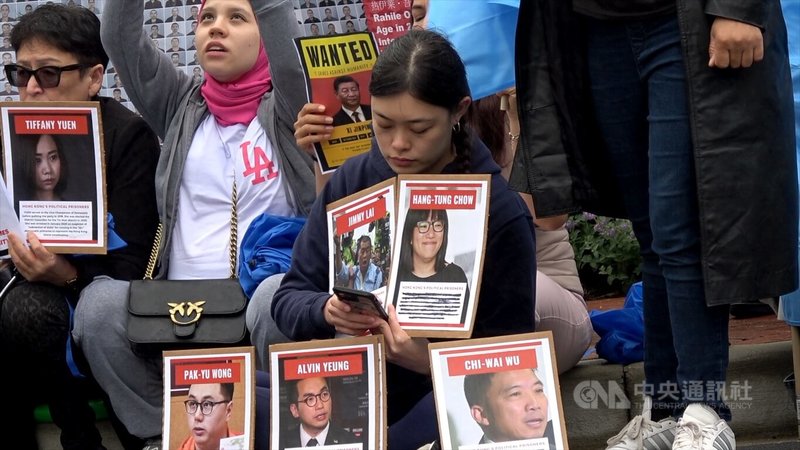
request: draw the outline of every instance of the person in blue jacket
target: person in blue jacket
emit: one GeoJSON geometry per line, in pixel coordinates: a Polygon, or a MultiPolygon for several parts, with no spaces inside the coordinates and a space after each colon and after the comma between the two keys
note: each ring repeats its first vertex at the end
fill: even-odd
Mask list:
{"type": "MultiPolygon", "coordinates": [[[[400,174],[444,174],[483,173],[492,175],[488,229],[484,268],[473,334],[473,338],[530,332],[534,330],[535,248],[531,217],[519,195],[510,190],[486,146],[472,135],[464,116],[472,102],[463,63],[451,44],[437,32],[414,30],[390,43],[373,67],[371,87],[374,138],[371,151],[346,161],[330,179],[315,202],[306,225],[295,244],[292,264],[272,302],[271,313],[280,330],[292,340],[327,339],[339,334],[360,335],[368,330],[385,336],[387,362],[387,399],[390,448],[415,448],[438,437],[433,403],[427,338],[410,338],[400,325],[393,305],[388,307],[389,321],[357,313],[329,292],[329,254],[325,209],[328,204],[400,174]]],[[[320,104],[305,104],[294,127],[298,145],[305,147],[328,137],[332,130],[332,119],[320,104]]]]}

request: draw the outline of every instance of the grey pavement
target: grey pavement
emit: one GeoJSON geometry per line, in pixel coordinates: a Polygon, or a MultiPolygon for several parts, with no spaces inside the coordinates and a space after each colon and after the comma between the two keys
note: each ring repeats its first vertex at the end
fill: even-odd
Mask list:
{"type": "MultiPolygon", "coordinates": [[[[728,374],[728,401],[733,411],[732,427],[737,439],[737,447],[741,450],[799,450],[798,429],[800,418],[795,408],[795,396],[783,383],[784,377],[792,372],[791,342],[779,342],[766,344],[732,346],[730,350],[730,362],[728,374]]],[[[636,388],[643,380],[643,368],[641,362],[625,366],[605,363],[601,360],[586,360],[560,377],[561,397],[571,450],[585,450],[604,449],[606,440],[620,431],[630,419],[641,412],[641,399],[634,395],[636,388]]],[[[40,450],[60,450],[57,428],[50,424],[44,424],[39,427],[40,450]]],[[[104,421],[99,423],[105,445],[110,450],[123,450],[109,423],[104,421]]]]}
{"type": "Polygon", "coordinates": [[[765,442],[748,445],[737,445],[737,450],[798,450],[800,447],[800,440],[796,439],[788,442],[777,443],[769,442],[765,442]]]}
{"type": "MultiPolygon", "coordinates": [[[[800,449],[798,438],[798,415],[795,409],[795,395],[784,385],[783,378],[792,372],[792,360],[791,342],[731,346],[727,385],[729,396],[728,401],[733,413],[732,429],[737,437],[737,448],[754,449],[800,449]]],[[[582,450],[603,449],[608,438],[618,433],[632,417],[641,412],[641,394],[635,395],[637,385],[641,386],[643,379],[643,365],[638,363],[625,366],[605,363],[601,360],[584,361],[560,377],[562,401],[570,448],[582,450]]]]}

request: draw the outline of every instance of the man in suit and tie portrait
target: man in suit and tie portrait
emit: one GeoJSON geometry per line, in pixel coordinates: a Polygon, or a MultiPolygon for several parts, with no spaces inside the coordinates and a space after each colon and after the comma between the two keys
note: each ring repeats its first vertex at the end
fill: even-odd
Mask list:
{"type": "Polygon", "coordinates": [[[333,117],[333,126],[345,125],[355,123],[371,120],[371,106],[366,104],[361,104],[360,85],[353,77],[344,75],[336,78],[333,84],[335,95],[341,104],[341,108],[333,117]]]}
{"type": "Polygon", "coordinates": [[[345,429],[335,426],[331,419],[333,400],[328,382],[325,377],[311,377],[298,380],[294,383],[294,388],[289,391],[289,409],[293,417],[299,422],[296,428],[289,429],[282,437],[283,444],[279,448],[311,447],[327,445],[348,444],[358,443],[359,439],[345,429]]]}

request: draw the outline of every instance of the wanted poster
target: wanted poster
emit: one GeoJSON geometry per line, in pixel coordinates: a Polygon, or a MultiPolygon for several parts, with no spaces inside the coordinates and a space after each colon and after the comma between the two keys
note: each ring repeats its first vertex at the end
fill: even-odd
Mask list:
{"type": "Polygon", "coordinates": [[[327,205],[330,258],[330,286],[347,288],[374,293],[379,298],[384,298],[391,271],[392,246],[395,226],[395,177],[365,190],[327,205]]]}
{"type": "Polygon", "coordinates": [[[491,338],[433,343],[429,345],[436,411],[441,436],[441,448],[460,450],[557,450],[568,449],[567,437],[551,331],[491,338]]]}
{"type": "Polygon", "coordinates": [[[451,338],[467,338],[471,336],[477,305],[484,257],[490,189],[490,175],[475,174],[471,175],[402,175],[398,177],[398,204],[397,227],[393,248],[390,288],[387,293],[387,303],[394,304],[401,326],[412,336],[451,338]]]}
{"type": "Polygon", "coordinates": [[[382,335],[270,345],[271,400],[270,411],[271,421],[270,444],[272,449],[293,449],[311,446],[331,450],[363,450],[385,448],[385,371],[381,350],[383,343],[382,335]]]}
{"type": "Polygon", "coordinates": [[[42,244],[55,253],[72,253],[105,254],[107,250],[107,231],[104,154],[101,122],[98,102],[1,102],[0,106],[3,140],[3,159],[5,170],[6,187],[16,214],[24,230],[35,232],[42,244]]]}
{"type": "Polygon", "coordinates": [[[371,126],[372,118],[369,91],[371,70],[377,58],[378,52],[373,36],[369,33],[361,32],[339,35],[316,37],[302,37],[295,40],[298,53],[301,60],[307,84],[307,93],[310,102],[325,105],[325,113],[333,118],[333,132],[329,138],[316,144],[316,156],[321,170],[324,174],[333,171],[349,158],[369,151],[373,135],[371,126]]]}
{"type": "Polygon", "coordinates": [[[230,347],[224,348],[164,352],[164,424],[162,433],[164,449],[169,450],[204,448],[218,448],[222,450],[249,450],[253,448],[255,432],[255,408],[254,347],[230,347]]]}

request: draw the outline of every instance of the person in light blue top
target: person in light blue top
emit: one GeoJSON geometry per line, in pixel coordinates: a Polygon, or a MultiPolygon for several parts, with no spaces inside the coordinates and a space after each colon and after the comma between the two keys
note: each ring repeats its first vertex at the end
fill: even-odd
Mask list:
{"type": "Polygon", "coordinates": [[[351,287],[358,290],[369,291],[373,291],[383,286],[384,277],[381,269],[372,262],[372,243],[371,238],[367,235],[362,235],[357,242],[358,253],[357,254],[357,266],[353,265],[349,266],[342,261],[341,258],[337,258],[338,265],[342,266],[337,269],[337,278],[336,285],[351,287]]]}

